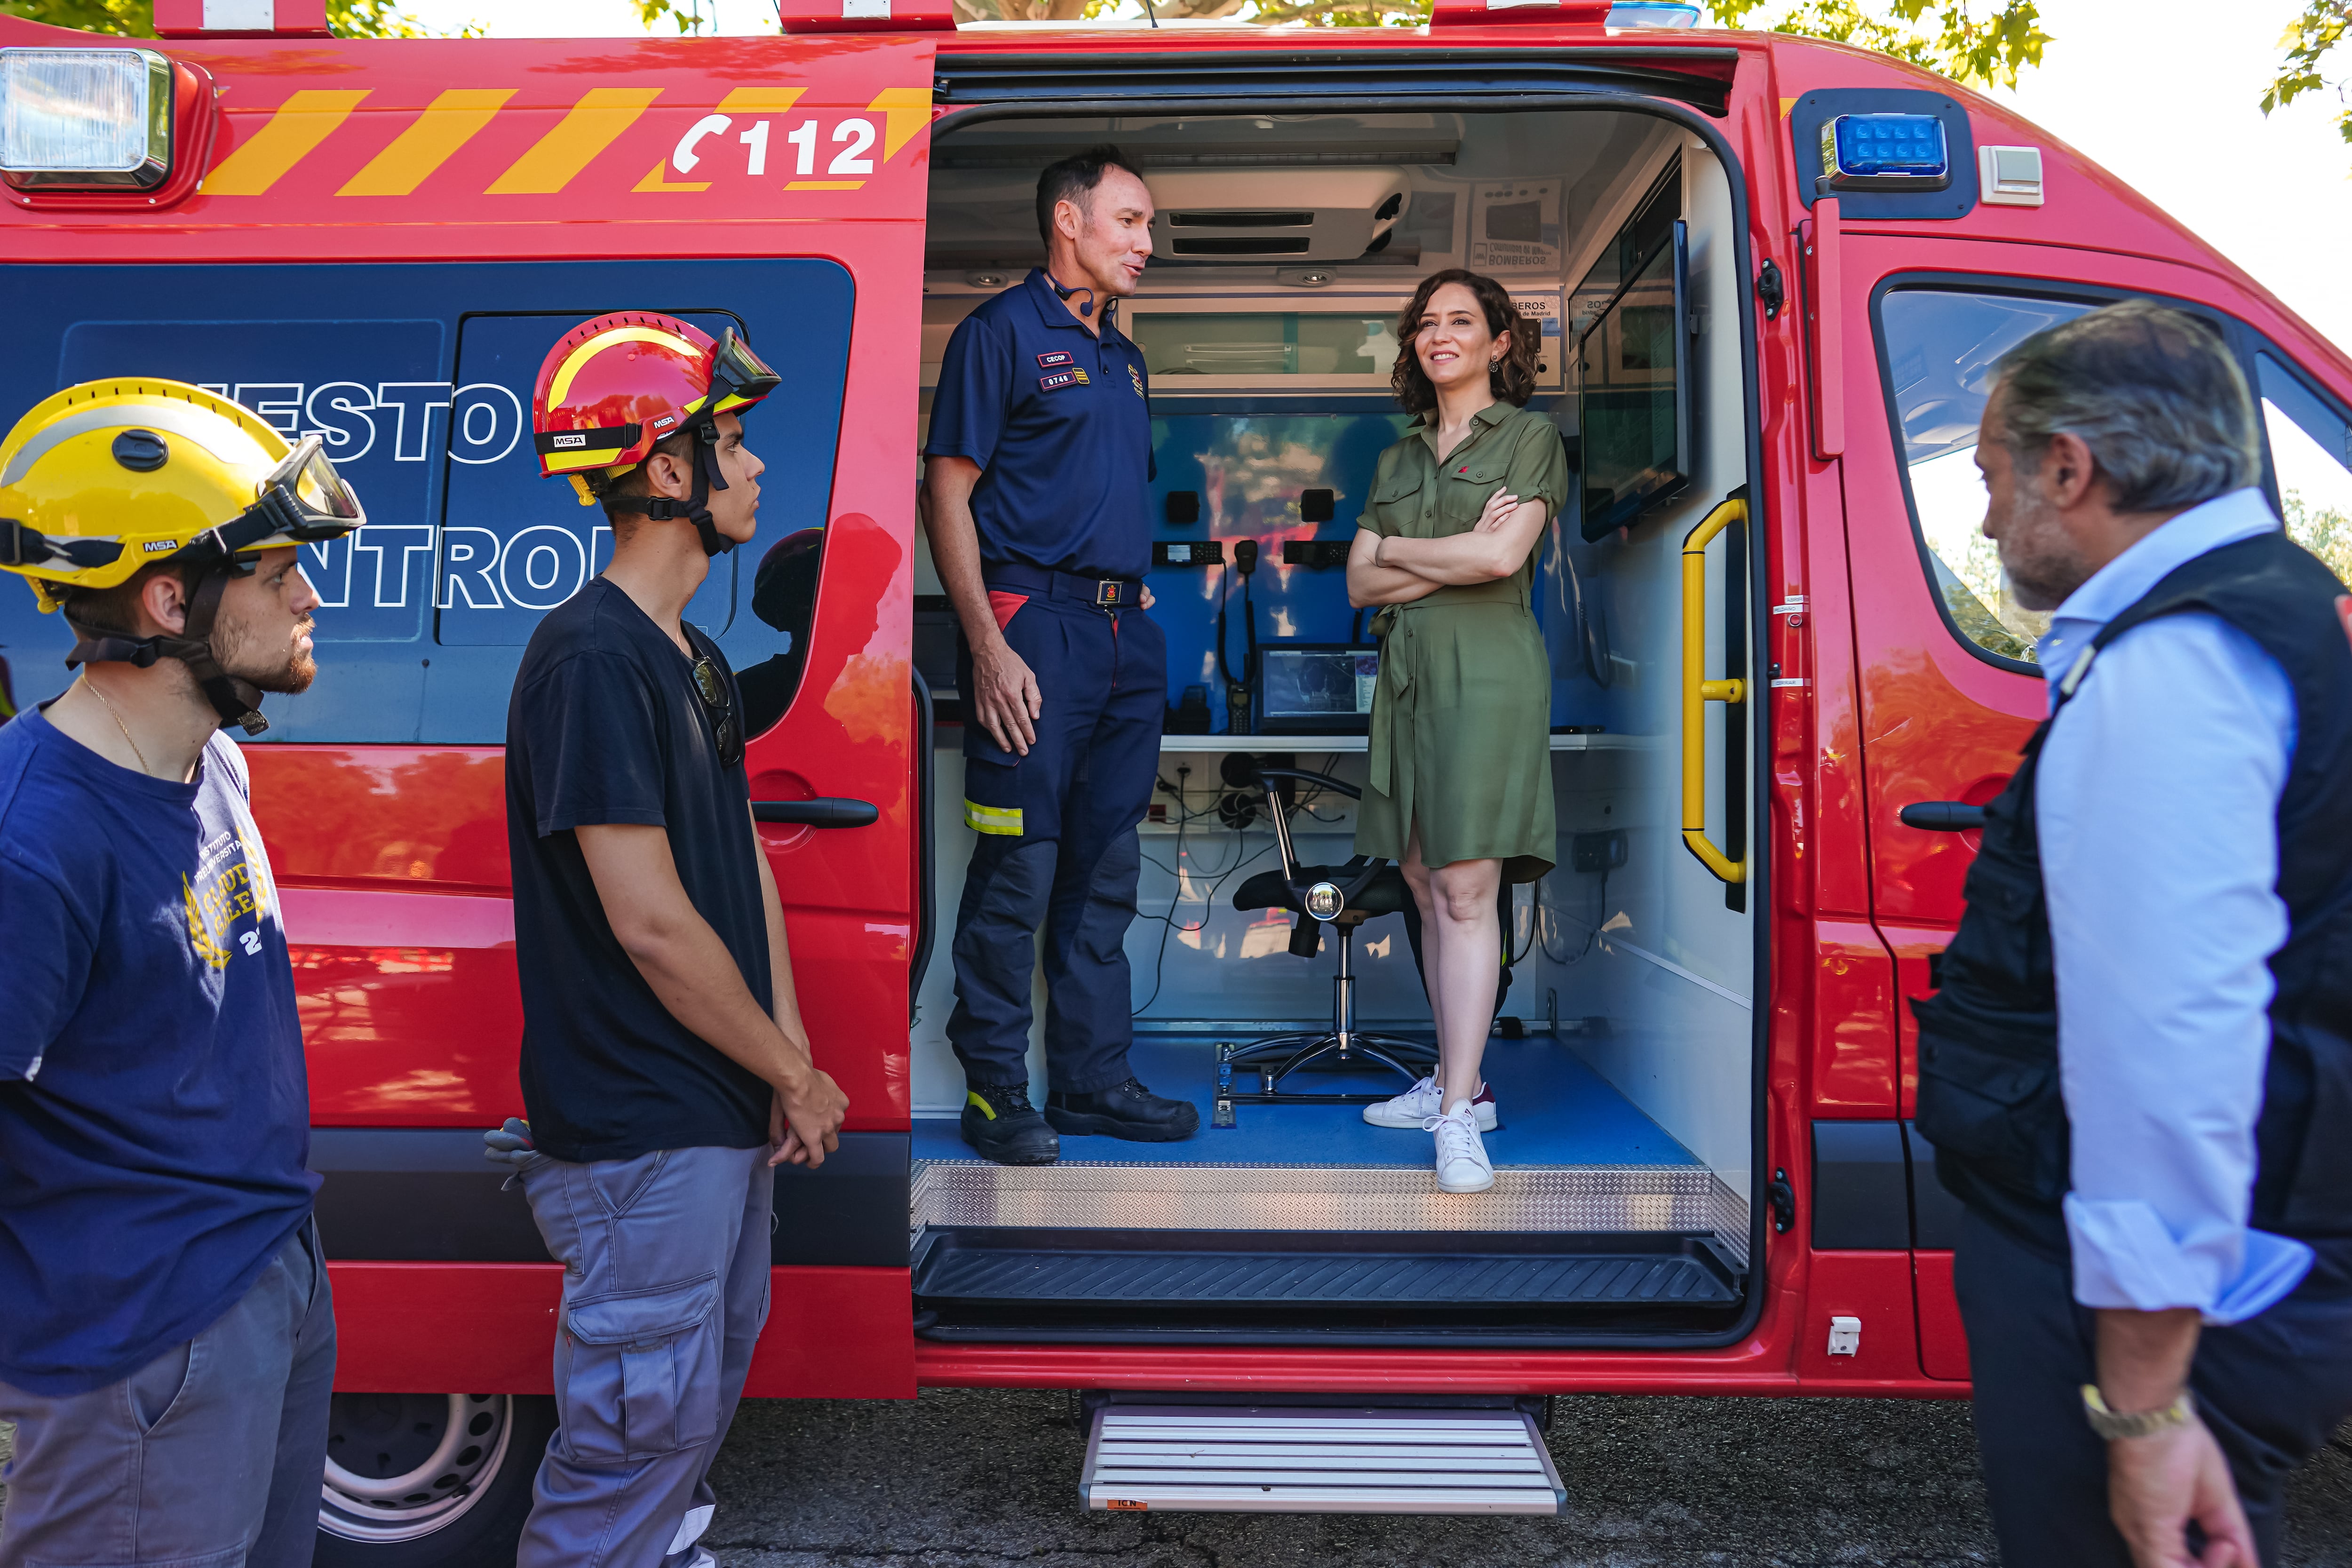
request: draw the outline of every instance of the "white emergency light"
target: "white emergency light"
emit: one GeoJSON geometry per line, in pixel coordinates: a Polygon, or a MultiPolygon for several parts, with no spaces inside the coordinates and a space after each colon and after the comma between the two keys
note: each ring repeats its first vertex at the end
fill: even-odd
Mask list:
{"type": "Polygon", "coordinates": [[[152,189],[164,182],[172,163],[174,77],[171,61],[155,51],[132,48],[84,49],[0,48],[0,178],[18,189],[67,186],[152,189]]]}

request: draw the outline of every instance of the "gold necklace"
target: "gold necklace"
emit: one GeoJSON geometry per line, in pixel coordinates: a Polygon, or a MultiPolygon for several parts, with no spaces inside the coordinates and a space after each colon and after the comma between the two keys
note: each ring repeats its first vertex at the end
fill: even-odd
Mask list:
{"type": "Polygon", "coordinates": [[[152,769],[119,713],[98,688],[88,680],[86,675],[79,680],[82,686],[92,692],[116,723],[119,731],[139,761],[142,773],[152,776],[152,769]]]}

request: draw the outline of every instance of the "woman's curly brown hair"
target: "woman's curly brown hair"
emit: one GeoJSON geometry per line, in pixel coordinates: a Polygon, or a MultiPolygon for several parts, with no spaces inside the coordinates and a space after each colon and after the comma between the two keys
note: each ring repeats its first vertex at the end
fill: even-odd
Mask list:
{"type": "Polygon", "coordinates": [[[1425,278],[1397,321],[1401,349],[1391,373],[1391,384],[1399,402],[1409,414],[1423,414],[1436,407],[1436,391],[1420,364],[1415,345],[1420,321],[1434,292],[1448,283],[1466,287],[1479,301],[1491,334],[1510,345],[1490,374],[1490,385],[1496,398],[1524,407],[1536,387],[1539,328],[1537,323],[1521,318],[1506,288],[1492,278],[1463,268],[1448,268],[1425,278]]]}

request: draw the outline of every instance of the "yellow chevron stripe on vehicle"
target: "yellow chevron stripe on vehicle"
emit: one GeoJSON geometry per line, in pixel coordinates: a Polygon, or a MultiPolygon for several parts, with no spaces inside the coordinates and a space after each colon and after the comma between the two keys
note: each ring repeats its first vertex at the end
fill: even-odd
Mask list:
{"type": "Polygon", "coordinates": [[[1021,808],[995,808],[982,805],[967,798],[963,803],[965,823],[980,834],[1001,836],[1020,836],[1023,832],[1023,813],[1021,808]]]}
{"type": "Polygon", "coordinates": [[[872,101],[868,109],[884,112],[887,119],[885,136],[885,160],[893,156],[916,134],[932,121],[934,98],[930,87],[893,88],[883,89],[872,101]]]}
{"type": "Polygon", "coordinates": [[[302,90],[294,91],[251,138],[236,148],[206,175],[200,187],[208,195],[260,195],[330,135],[368,95],[368,90],[302,90]]]}
{"type": "Polygon", "coordinates": [[[591,89],[556,125],[486,189],[485,195],[558,194],[643,113],[663,91],[660,88],[605,88],[591,89]]]}
{"type": "Polygon", "coordinates": [[[451,89],[441,93],[418,117],[337,193],[339,196],[409,195],[487,125],[518,89],[451,89]]]}

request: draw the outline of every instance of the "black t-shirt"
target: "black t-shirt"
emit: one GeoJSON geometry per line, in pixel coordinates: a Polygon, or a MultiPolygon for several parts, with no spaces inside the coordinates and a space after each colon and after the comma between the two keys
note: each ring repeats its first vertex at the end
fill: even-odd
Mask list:
{"type": "MultiPolygon", "coordinates": [[[[519,972],[524,1016],[520,1083],[537,1148],[564,1162],[621,1160],[664,1149],[699,1146],[749,1148],[766,1142],[772,1091],[760,1079],[694,1035],[667,1012],[614,936],[572,828],[634,823],[664,826],[685,892],[728,948],[762,1010],[772,1006],[765,920],[744,767],[720,767],[711,722],[691,680],[691,662],[623,590],[599,577],[539,623],[518,672],[509,714],[506,784],[519,972]]],[[[714,643],[688,626],[688,638],[719,666],[740,711],[732,672],[714,643]]]]}

